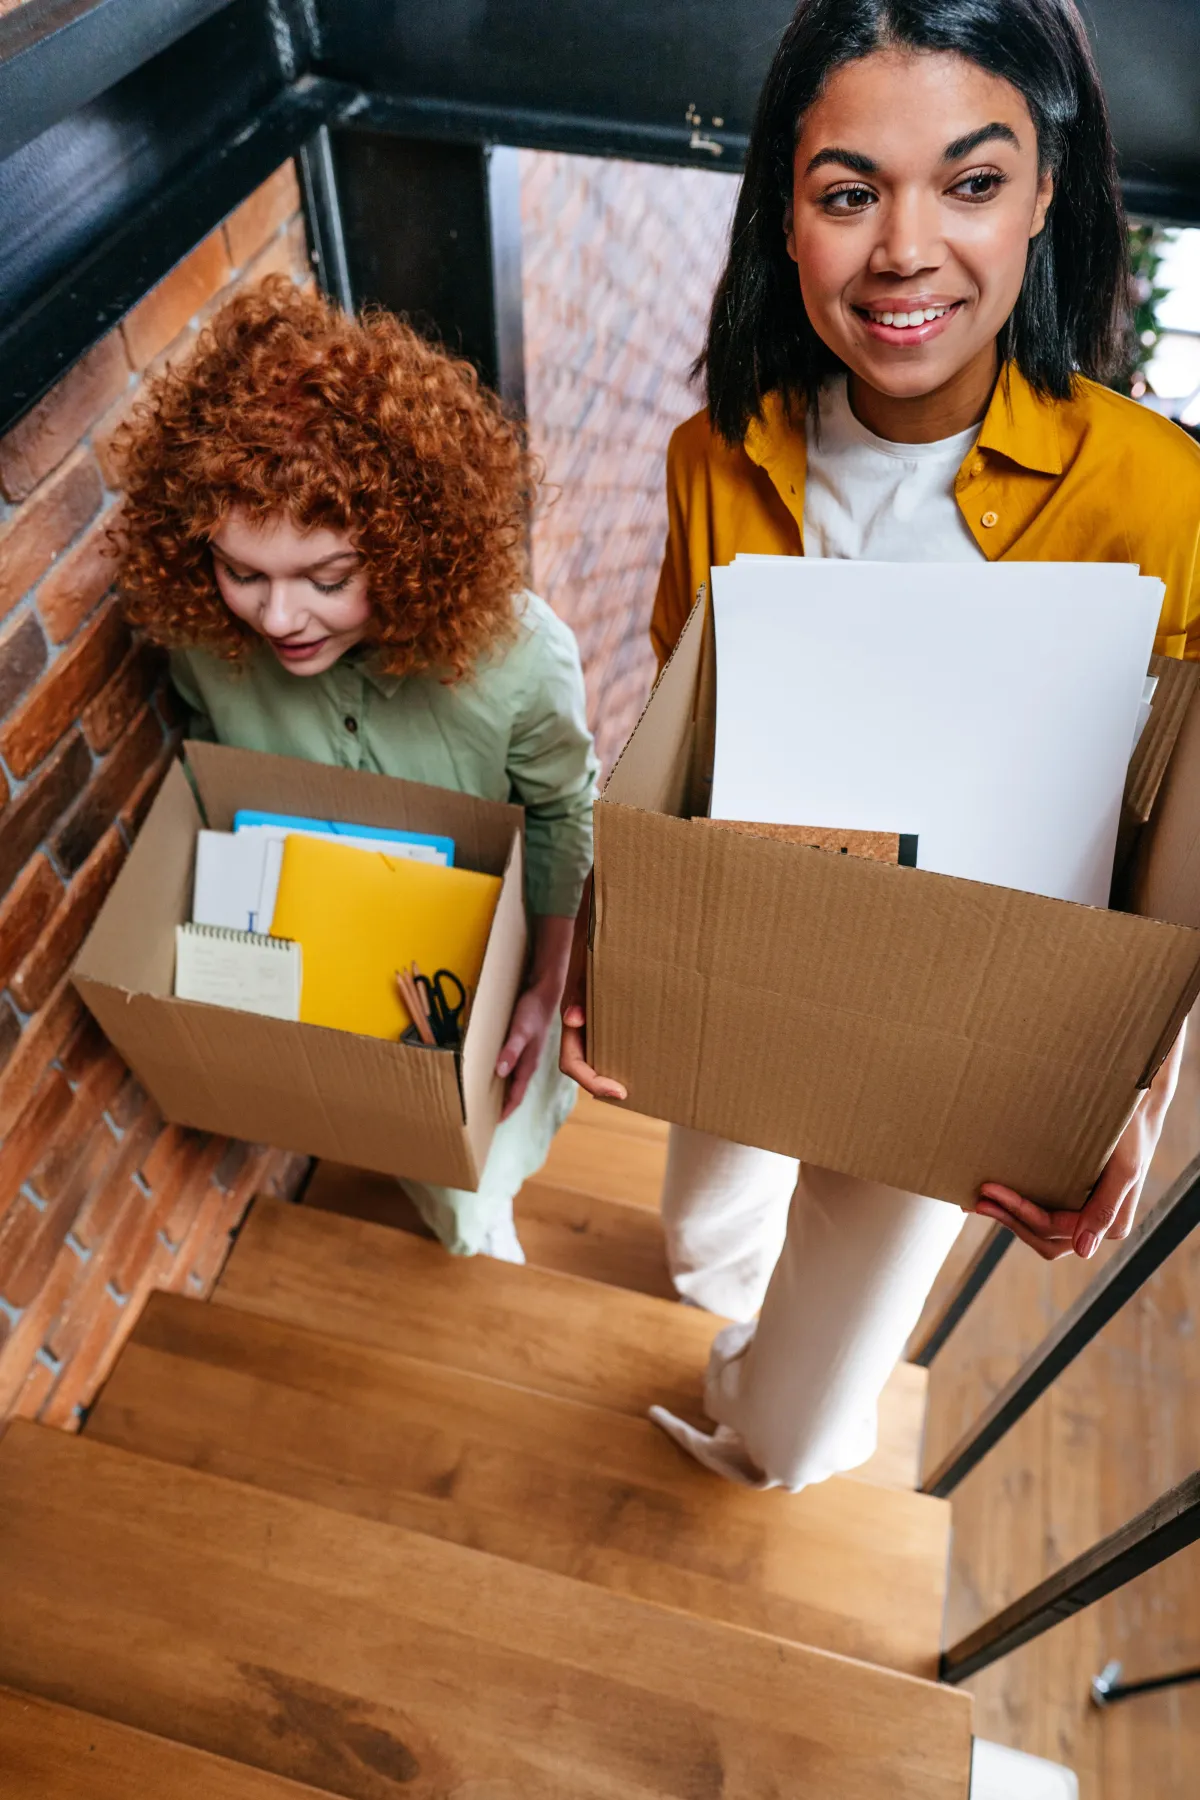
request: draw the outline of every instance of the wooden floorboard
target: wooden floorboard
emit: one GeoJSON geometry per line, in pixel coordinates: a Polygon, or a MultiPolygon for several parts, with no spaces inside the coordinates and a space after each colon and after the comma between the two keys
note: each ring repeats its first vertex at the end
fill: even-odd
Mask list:
{"type": "Polygon", "coordinates": [[[757,1800],[793,1794],[832,1800],[967,1800],[971,1711],[966,1697],[915,1679],[673,1611],[436,1539],[18,1423],[0,1445],[0,1586],[4,1599],[0,1681],[362,1800],[702,1800],[757,1800]]]}
{"type": "Polygon", "coordinates": [[[329,1800],[328,1793],[155,1736],[31,1695],[0,1688],[0,1792],[6,1800],[329,1800]]]}
{"type": "Polygon", "coordinates": [[[165,1298],[153,1300],[87,1425],[89,1435],[109,1444],[450,1539],[631,1594],[928,1677],[936,1675],[944,1598],[950,1510],[947,1503],[844,1479],[821,1484],[800,1495],[761,1495],[713,1480],[649,1423],[234,1311],[165,1298]]]}
{"type": "MultiPolygon", "coordinates": [[[[456,1258],[407,1234],[312,1209],[262,1199],[255,1204],[215,1292],[214,1302],[270,1317],[641,1418],[655,1402],[702,1424],[704,1372],[712,1339],[722,1321],[697,1309],[558,1273],[500,1263],[487,1258],[456,1258]]],[[[916,1485],[926,1384],[925,1371],[903,1364],[894,1373],[881,1404],[879,1449],[855,1478],[909,1489],[916,1485]]]]}
{"type": "MultiPolygon", "coordinates": [[[[1200,1238],[1192,1237],[954,1494],[954,1531],[947,1635],[955,1640],[1200,1467],[1200,1238]]],[[[1195,1546],[975,1678],[979,1735],[1067,1763],[1079,1773],[1082,1800],[1194,1800],[1200,1786],[1200,1689],[1140,1697],[1102,1712],[1089,1705],[1090,1680],[1111,1656],[1122,1660],[1130,1680],[1200,1664],[1200,1546],[1195,1546]]],[[[1072,1258],[1050,1267],[1016,1245],[933,1364],[925,1466],[932,1465],[969,1425],[1091,1278],[1106,1249],[1089,1265],[1072,1258]]],[[[1193,1017],[1184,1073],[1142,1204],[1150,1205],[1200,1148],[1200,1019],[1193,1017]]]]}

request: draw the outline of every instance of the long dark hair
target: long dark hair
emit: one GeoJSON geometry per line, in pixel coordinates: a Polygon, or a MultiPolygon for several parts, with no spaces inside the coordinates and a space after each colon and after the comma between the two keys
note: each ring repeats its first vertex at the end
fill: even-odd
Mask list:
{"type": "Polygon", "coordinates": [[[705,374],[710,415],[722,438],[737,444],[771,390],[816,406],[820,385],[841,363],[816,334],[803,307],[796,271],[786,251],[783,217],[792,192],[794,151],[798,125],[832,71],[885,46],[958,53],[1020,91],[1037,130],[1041,167],[1054,173],[1055,191],[1044,230],[1032,240],[1021,294],[1000,338],[1001,351],[1042,394],[1066,399],[1076,372],[1103,380],[1120,365],[1125,347],[1129,270],[1126,225],[1105,98],[1083,23],[1073,0],[801,0],[776,53],[758,104],[726,265],[715,294],[707,342],[695,369],[705,374]]]}

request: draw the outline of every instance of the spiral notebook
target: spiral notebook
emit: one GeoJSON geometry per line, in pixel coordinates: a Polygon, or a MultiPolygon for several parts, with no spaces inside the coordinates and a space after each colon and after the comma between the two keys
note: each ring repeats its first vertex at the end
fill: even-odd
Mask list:
{"type": "Polygon", "coordinates": [[[299,942],[213,925],[190,923],[176,926],[175,997],[292,1021],[299,1020],[302,982],[302,954],[299,942]]]}

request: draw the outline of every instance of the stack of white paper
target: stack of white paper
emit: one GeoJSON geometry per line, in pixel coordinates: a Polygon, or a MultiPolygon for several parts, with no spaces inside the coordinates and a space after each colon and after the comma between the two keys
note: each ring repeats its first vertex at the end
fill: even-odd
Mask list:
{"type": "Polygon", "coordinates": [[[921,868],[1100,906],[1107,905],[1122,793],[1164,589],[1129,564],[890,564],[743,555],[712,573],[717,659],[717,720],[712,816],[720,818],[917,834],[921,868]]]}

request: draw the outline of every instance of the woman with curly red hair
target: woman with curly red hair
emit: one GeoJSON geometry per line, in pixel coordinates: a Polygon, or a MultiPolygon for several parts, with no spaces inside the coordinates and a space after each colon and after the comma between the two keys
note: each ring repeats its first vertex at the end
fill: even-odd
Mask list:
{"type": "Polygon", "coordinates": [[[476,1194],[404,1181],[422,1216],[451,1251],[523,1258],[512,1222],[512,1196],[541,1163],[576,1091],[557,1071],[558,1015],[574,916],[591,858],[591,810],[597,766],[586,722],[579,654],[571,631],[524,585],[526,530],[537,474],[518,433],[472,371],[382,311],[354,318],[277,276],[223,306],[187,358],[152,381],[117,443],[125,484],[120,583],[128,618],[171,653],[172,680],[192,713],[192,734],[235,746],[381,773],[525,805],[533,956],[496,1072],[510,1081],[506,1107],[476,1194]]]}

